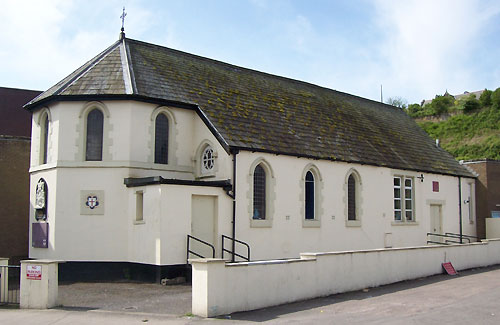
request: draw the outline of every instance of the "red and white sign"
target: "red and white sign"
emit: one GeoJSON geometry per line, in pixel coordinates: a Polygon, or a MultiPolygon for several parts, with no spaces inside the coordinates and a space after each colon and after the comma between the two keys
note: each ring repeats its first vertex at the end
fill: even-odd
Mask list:
{"type": "Polygon", "coordinates": [[[36,280],[41,280],[42,276],[42,266],[40,265],[27,265],[26,272],[26,277],[27,279],[36,280]]]}

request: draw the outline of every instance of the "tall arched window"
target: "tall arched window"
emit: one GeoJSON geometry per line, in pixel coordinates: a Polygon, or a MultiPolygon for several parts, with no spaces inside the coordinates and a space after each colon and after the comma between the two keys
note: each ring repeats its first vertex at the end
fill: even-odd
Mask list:
{"type": "Polygon", "coordinates": [[[355,220],[357,219],[356,214],[356,181],[353,175],[354,174],[351,174],[348,179],[348,198],[347,196],[348,202],[348,220],[355,220]]]}
{"type": "Polygon", "coordinates": [[[253,178],[253,219],[266,219],[266,173],[263,167],[260,164],[255,167],[253,178]]]}
{"type": "Polygon", "coordinates": [[[42,152],[41,161],[42,165],[47,163],[48,149],[48,143],[49,127],[49,123],[48,114],[45,114],[45,118],[44,118],[42,126],[41,143],[41,150],[42,152]]]}
{"type": "Polygon", "coordinates": [[[104,117],[102,112],[98,109],[94,109],[90,111],[87,117],[87,123],[86,146],[86,161],[102,161],[103,137],[103,127],[104,117]]]}
{"type": "Polygon", "coordinates": [[[307,220],[311,220],[315,219],[315,182],[313,173],[310,171],[308,171],[305,178],[305,219],[307,220]]]}
{"type": "Polygon", "coordinates": [[[156,118],[155,123],[155,158],[154,162],[160,164],[168,164],[168,152],[169,122],[167,117],[163,114],[159,114],[156,118]]]}

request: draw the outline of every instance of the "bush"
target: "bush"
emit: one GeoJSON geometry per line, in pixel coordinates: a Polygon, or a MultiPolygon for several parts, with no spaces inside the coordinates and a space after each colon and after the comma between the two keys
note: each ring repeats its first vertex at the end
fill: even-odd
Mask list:
{"type": "Polygon", "coordinates": [[[498,88],[493,92],[492,91],[491,97],[491,101],[494,108],[500,109],[500,88],[498,88]]]}

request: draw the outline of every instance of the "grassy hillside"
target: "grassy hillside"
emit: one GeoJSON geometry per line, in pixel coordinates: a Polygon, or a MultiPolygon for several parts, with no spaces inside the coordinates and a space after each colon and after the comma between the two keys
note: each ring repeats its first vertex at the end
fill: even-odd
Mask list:
{"type": "Polygon", "coordinates": [[[489,107],[482,110],[467,114],[461,114],[453,116],[446,120],[438,122],[426,121],[417,122],[432,138],[439,139],[442,147],[453,155],[456,159],[461,160],[487,158],[500,160],[500,110],[492,107],[489,107]]]}

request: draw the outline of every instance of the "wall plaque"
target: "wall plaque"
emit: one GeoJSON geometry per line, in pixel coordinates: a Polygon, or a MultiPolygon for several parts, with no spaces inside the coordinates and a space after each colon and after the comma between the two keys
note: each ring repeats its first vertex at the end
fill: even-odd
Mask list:
{"type": "Polygon", "coordinates": [[[80,190],[80,215],[103,215],[104,213],[105,198],[103,190],[80,190]]]}

